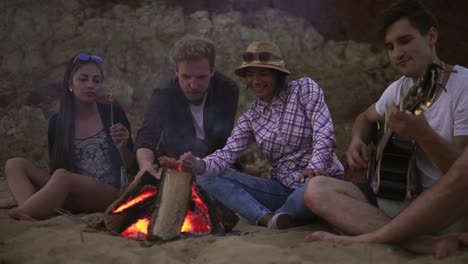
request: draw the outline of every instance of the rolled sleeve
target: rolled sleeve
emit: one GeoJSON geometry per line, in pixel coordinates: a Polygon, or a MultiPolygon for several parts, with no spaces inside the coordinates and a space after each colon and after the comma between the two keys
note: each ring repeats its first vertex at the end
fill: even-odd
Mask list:
{"type": "Polygon", "coordinates": [[[310,79],[305,84],[307,88],[300,89],[304,91],[301,96],[302,101],[306,102],[306,112],[311,123],[313,134],[313,148],[311,157],[308,164],[308,167],[313,169],[326,171],[332,175],[338,177],[342,175],[344,170],[341,164],[336,157],[334,151],[336,147],[336,141],[334,133],[334,129],[332,119],[328,108],[324,100],[324,95],[322,90],[317,83],[316,83],[310,79]]]}

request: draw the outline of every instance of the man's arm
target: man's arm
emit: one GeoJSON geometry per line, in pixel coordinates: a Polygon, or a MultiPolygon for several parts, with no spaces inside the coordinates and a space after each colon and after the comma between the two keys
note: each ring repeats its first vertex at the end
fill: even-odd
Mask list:
{"type": "Polygon", "coordinates": [[[140,176],[146,172],[150,172],[152,175],[157,177],[157,175],[153,168],[153,164],[155,160],[157,153],[155,153],[158,144],[160,140],[163,129],[167,121],[167,111],[169,111],[169,97],[166,90],[159,89],[155,89],[147,108],[142,126],[138,132],[135,144],[135,147],[137,159],[140,170],[136,176],[140,176]]]}
{"type": "Polygon", "coordinates": [[[460,136],[454,137],[454,142],[451,144],[447,142],[442,138],[433,130],[430,132],[426,133],[420,137],[416,138],[415,143],[425,152],[428,157],[442,172],[442,173],[446,173],[456,160],[463,152],[463,151],[468,145],[468,136],[460,136]]]}
{"type": "Polygon", "coordinates": [[[415,141],[433,163],[444,173],[448,171],[452,165],[463,152],[463,151],[468,145],[468,136],[462,136],[454,137],[454,142],[451,144],[446,141],[437,134],[434,130],[430,129],[426,133],[422,133],[421,136],[416,137],[415,141]]]}
{"type": "Polygon", "coordinates": [[[381,117],[377,112],[375,107],[375,103],[370,106],[370,107],[360,114],[358,116],[355,120],[352,129],[351,140],[355,140],[357,139],[362,140],[365,144],[369,144],[373,136],[374,126],[378,121],[381,117]]]}
{"type": "Polygon", "coordinates": [[[423,114],[418,116],[400,112],[395,105],[389,108],[388,124],[392,130],[403,137],[414,141],[424,152],[432,163],[433,163],[444,173],[446,173],[455,161],[461,154],[468,145],[468,136],[458,136],[454,137],[454,142],[450,143],[443,139],[429,124],[423,114]]]}
{"type": "Polygon", "coordinates": [[[354,122],[351,135],[351,140],[350,145],[346,153],[347,161],[349,165],[352,169],[362,169],[367,167],[368,161],[367,145],[369,144],[373,136],[374,127],[375,125],[381,117],[376,110],[375,102],[365,111],[358,115],[354,122]]]}
{"type": "Polygon", "coordinates": [[[144,171],[151,170],[153,169],[154,158],[155,159],[154,153],[151,149],[143,148],[138,148],[136,152],[137,159],[140,170],[146,170],[144,171]]]}

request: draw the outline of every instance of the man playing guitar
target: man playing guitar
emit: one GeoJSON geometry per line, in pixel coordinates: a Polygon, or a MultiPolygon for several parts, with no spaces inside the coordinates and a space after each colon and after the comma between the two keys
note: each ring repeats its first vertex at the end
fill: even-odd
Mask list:
{"type": "Polygon", "coordinates": [[[403,76],[388,87],[379,100],[358,116],[354,122],[351,141],[347,154],[347,161],[352,169],[362,169],[368,166],[368,144],[371,140],[374,124],[386,116],[386,124],[398,135],[415,143],[415,167],[423,188],[423,193],[414,200],[396,201],[378,198],[380,209],[376,207],[374,193],[351,183],[318,176],[310,180],[305,196],[305,202],[311,210],[339,230],[348,235],[366,235],[355,237],[338,236],[324,232],[316,232],[306,236],[306,241],[322,240],[341,243],[366,242],[393,243],[402,242],[402,245],[417,252],[427,252],[433,250],[436,240],[424,239],[421,235],[438,232],[457,221],[460,217],[468,213],[468,203],[464,202],[468,195],[468,177],[461,177],[467,170],[462,168],[468,159],[467,151],[454,166],[454,161],[459,158],[468,143],[468,69],[457,65],[453,66],[445,64],[436,55],[436,45],[438,37],[437,23],[433,16],[416,0],[400,0],[384,12],[381,32],[390,61],[403,76]],[[424,77],[429,66],[438,64],[439,77],[444,70],[444,77],[430,108],[418,115],[400,111],[398,107],[400,100],[419,79],[424,77]],[[383,229],[387,231],[384,235],[379,231],[383,229]],[[429,249],[421,245],[430,245],[429,249]],[[365,234],[375,231],[372,235],[365,234]]]}

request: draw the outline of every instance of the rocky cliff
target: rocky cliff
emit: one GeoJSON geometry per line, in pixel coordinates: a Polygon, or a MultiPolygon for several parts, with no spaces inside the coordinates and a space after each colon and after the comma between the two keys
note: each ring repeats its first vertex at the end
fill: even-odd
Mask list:
{"type": "MultiPolygon", "coordinates": [[[[1,1],[0,6],[0,113],[0,170],[7,158],[18,156],[32,159],[44,168],[47,164],[47,144],[46,140],[47,120],[51,113],[56,110],[61,81],[66,62],[74,53],[83,52],[97,54],[105,59],[106,89],[112,88],[114,93],[120,100],[129,114],[134,134],[140,125],[144,109],[151,92],[161,81],[174,74],[174,66],[167,54],[175,40],[187,33],[197,34],[214,40],[218,46],[217,68],[233,78],[243,87],[241,80],[233,75],[233,69],[241,63],[238,54],[253,40],[272,40],[281,47],[293,78],[309,76],[317,81],[325,92],[326,100],[334,119],[338,141],[338,153],[342,154],[347,144],[353,118],[379,96],[385,87],[397,76],[391,68],[384,53],[380,51],[370,37],[376,10],[389,1],[357,1],[368,5],[359,8],[350,1],[253,1],[248,0],[236,1],[101,1],[79,0],[60,1],[56,0],[40,1],[22,0],[18,1],[1,1]]],[[[251,98],[246,89],[242,89],[240,112],[250,105],[251,98]]]]}

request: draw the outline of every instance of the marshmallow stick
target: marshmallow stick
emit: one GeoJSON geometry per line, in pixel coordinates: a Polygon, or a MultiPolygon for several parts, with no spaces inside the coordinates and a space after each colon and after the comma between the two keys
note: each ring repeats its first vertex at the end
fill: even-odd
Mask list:
{"type": "Polygon", "coordinates": [[[109,100],[110,102],[110,108],[111,112],[110,110],[111,116],[111,126],[115,125],[114,124],[113,119],[113,108],[114,100],[112,92],[112,87],[110,90],[109,100]]]}

